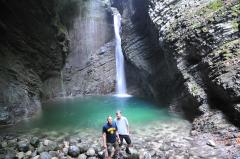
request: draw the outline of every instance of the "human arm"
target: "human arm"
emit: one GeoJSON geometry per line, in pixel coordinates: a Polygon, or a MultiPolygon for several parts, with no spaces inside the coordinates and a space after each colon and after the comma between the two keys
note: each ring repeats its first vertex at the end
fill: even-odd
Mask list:
{"type": "Polygon", "coordinates": [[[117,124],[115,122],[116,134],[116,138],[119,143],[120,143],[120,137],[119,136],[117,124]]]}
{"type": "Polygon", "coordinates": [[[125,118],[125,121],[127,130],[128,136],[130,134],[129,131],[129,123],[127,118],[125,118]]]}
{"type": "Polygon", "coordinates": [[[106,139],[106,133],[104,132],[102,136],[103,140],[103,147],[106,148],[107,148],[106,139]]]}
{"type": "Polygon", "coordinates": [[[107,147],[106,141],[107,143],[106,138],[106,131],[107,131],[105,127],[103,127],[102,131],[103,145],[104,148],[108,148],[107,147]]]}
{"type": "Polygon", "coordinates": [[[118,131],[116,131],[116,134],[117,142],[120,143],[120,139],[118,131]]]}

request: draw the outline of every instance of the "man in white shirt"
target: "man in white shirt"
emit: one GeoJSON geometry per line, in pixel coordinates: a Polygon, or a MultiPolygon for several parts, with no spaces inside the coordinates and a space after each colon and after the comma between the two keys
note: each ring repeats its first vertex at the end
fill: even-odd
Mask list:
{"type": "Polygon", "coordinates": [[[130,145],[131,147],[131,140],[129,136],[129,125],[128,121],[126,117],[122,116],[121,111],[117,111],[116,114],[115,122],[117,126],[119,136],[120,140],[120,146],[121,146],[123,142],[123,138],[126,141],[127,145],[126,149],[126,153],[131,154],[130,150],[129,149],[130,145]]]}

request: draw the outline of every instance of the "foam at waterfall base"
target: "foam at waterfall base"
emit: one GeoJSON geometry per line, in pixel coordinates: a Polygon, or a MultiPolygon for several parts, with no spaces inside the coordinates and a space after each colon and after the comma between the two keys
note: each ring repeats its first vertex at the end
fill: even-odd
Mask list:
{"type": "Polygon", "coordinates": [[[124,98],[133,97],[131,95],[127,94],[115,94],[114,96],[122,98],[124,98]]]}

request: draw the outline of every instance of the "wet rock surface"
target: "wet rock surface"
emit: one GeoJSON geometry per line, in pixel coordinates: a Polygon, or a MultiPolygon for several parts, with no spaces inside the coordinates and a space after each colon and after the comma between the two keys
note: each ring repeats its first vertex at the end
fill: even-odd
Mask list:
{"type": "MultiPolygon", "coordinates": [[[[175,62],[177,69],[181,74],[184,81],[185,88],[187,89],[188,94],[194,98],[196,107],[202,114],[200,117],[194,120],[193,125],[199,131],[212,131],[213,128],[218,129],[218,126],[221,122],[227,129],[227,120],[220,112],[214,109],[219,109],[229,117],[230,121],[234,122],[238,124],[239,111],[235,108],[238,103],[239,93],[238,76],[239,72],[239,42],[238,15],[236,8],[239,7],[239,2],[234,0],[226,2],[216,0],[212,2],[201,0],[203,1],[191,1],[191,3],[184,1],[180,1],[176,2],[172,1],[150,1],[149,10],[149,15],[152,21],[159,30],[159,42],[163,49],[165,55],[170,54],[175,62]]],[[[193,109],[195,107],[189,104],[187,104],[193,109]]],[[[181,99],[177,102],[181,103],[181,99]]]]}
{"type": "MultiPolygon", "coordinates": [[[[220,131],[215,134],[207,133],[193,133],[191,130],[191,125],[188,121],[175,119],[163,122],[153,122],[141,128],[137,127],[131,128],[131,137],[133,146],[130,149],[131,155],[125,153],[126,143],[120,148],[120,152],[118,158],[141,159],[157,159],[161,158],[165,159],[174,158],[190,158],[195,159],[206,158],[234,158],[239,157],[240,147],[239,138],[240,140],[240,131],[237,129],[231,129],[224,131],[220,131]]],[[[63,133],[51,131],[52,132],[44,131],[33,131],[23,135],[19,134],[1,134],[1,141],[2,145],[0,148],[0,158],[12,157],[25,158],[41,158],[46,159],[55,157],[56,158],[79,158],[83,159],[90,158],[102,158],[104,155],[104,150],[102,146],[101,131],[97,131],[96,129],[83,129],[75,130],[69,133],[67,132],[63,133]],[[19,151],[18,147],[9,145],[9,143],[14,141],[18,144],[17,140],[23,140],[27,142],[31,142],[31,138],[39,138],[40,143],[37,148],[29,145],[29,150],[24,152],[19,151]],[[58,150],[54,147],[50,147],[46,149],[47,145],[51,143],[56,143],[58,150]],[[42,147],[44,147],[42,151],[38,151],[42,147]]]]}
{"type": "Polygon", "coordinates": [[[236,125],[239,125],[239,80],[239,17],[239,1],[231,0],[226,2],[217,0],[212,1],[200,0],[190,2],[183,0],[177,1],[171,0],[167,1],[157,0],[150,0],[148,1],[133,1],[133,6],[129,5],[130,1],[119,2],[123,8],[122,17],[123,15],[123,48],[127,59],[135,68],[135,70],[140,70],[141,74],[140,79],[148,82],[146,89],[149,95],[169,104],[172,111],[181,113],[193,123],[193,130],[201,132],[212,132],[234,126],[230,123],[232,122],[236,125]]]}
{"type": "Polygon", "coordinates": [[[0,1],[0,8],[1,12],[0,21],[0,31],[1,35],[0,40],[0,125],[12,124],[24,118],[26,118],[38,112],[41,106],[40,102],[42,93],[42,87],[43,81],[50,77],[52,74],[59,73],[63,65],[68,53],[69,43],[66,30],[62,25],[58,17],[58,14],[56,10],[56,3],[52,0],[49,1],[45,0],[40,1],[28,2],[26,1],[18,4],[13,1],[0,1]],[[60,34],[66,35],[59,40],[56,36],[60,34]]]}

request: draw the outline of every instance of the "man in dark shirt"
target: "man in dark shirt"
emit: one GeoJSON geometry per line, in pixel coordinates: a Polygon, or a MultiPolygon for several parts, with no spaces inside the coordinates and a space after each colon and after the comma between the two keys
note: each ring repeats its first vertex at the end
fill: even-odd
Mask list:
{"type": "Polygon", "coordinates": [[[113,157],[114,153],[115,153],[116,156],[118,153],[119,146],[118,145],[119,140],[120,142],[118,132],[117,133],[117,128],[116,124],[112,121],[112,117],[110,115],[107,119],[107,123],[103,126],[103,131],[102,129],[103,135],[103,145],[106,150],[107,150],[106,152],[106,156],[109,158],[113,157]],[[115,150],[113,153],[112,148],[113,146],[115,150]]]}

